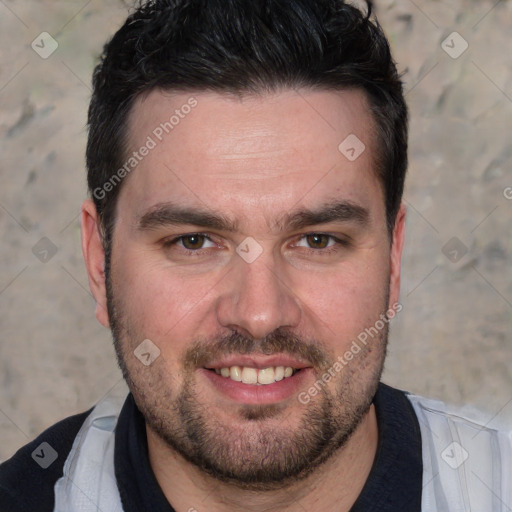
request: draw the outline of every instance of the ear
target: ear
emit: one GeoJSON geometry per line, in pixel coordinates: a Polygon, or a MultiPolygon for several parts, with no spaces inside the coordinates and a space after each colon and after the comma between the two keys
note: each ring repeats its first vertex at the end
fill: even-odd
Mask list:
{"type": "Polygon", "coordinates": [[[81,213],[81,228],[82,250],[88,275],[90,289],[96,301],[96,316],[99,322],[105,327],[109,327],[109,321],[107,308],[105,272],[105,256],[100,229],[100,223],[96,208],[92,200],[88,199],[83,202],[81,213]]]}
{"type": "Polygon", "coordinates": [[[400,294],[401,272],[401,258],[404,244],[405,234],[405,230],[406,208],[404,203],[402,203],[396,217],[395,223],[392,236],[392,242],[390,256],[390,295],[388,307],[391,308],[391,306],[399,301],[400,294]]]}

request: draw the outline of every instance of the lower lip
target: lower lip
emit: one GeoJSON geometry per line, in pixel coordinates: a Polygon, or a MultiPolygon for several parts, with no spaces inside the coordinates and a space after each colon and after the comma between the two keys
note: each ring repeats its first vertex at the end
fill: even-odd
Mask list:
{"type": "Polygon", "coordinates": [[[234,401],[244,404],[271,404],[284,401],[298,395],[301,389],[305,389],[306,385],[306,380],[313,368],[303,368],[292,376],[271,384],[263,385],[245,384],[220,375],[213,371],[205,369],[200,369],[199,372],[204,375],[215,388],[234,401]]]}

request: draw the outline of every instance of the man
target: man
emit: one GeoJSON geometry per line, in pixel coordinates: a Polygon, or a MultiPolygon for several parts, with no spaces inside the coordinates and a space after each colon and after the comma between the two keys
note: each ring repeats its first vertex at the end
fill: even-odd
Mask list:
{"type": "Polygon", "coordinates": [[[92,409],[51,427],[0,467],[1,511],[280,511],[399,511],[511,510],[512,498],[510,466],[511,436],[457,416],[443,405],[380,384],[390,321],[399,311],[400,261],[404,238],[405,210],[401,202],[407,163],[407,111],[399,78],[383,33],[367,14],[338,0],[154,0],[136,10],[107,45],[94,77],[94,90],[89,112],[88,181],[91,197],[82,208],[82,246],[99,322],[111,328],[119,363],[131,393],[122,404],[106,399],[92,409]]]}

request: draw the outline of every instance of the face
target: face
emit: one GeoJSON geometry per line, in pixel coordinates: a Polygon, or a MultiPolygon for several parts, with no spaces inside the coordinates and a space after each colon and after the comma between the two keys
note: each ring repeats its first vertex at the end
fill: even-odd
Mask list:
{"type": "Polygon", "coordinates": [[[135,104],[129,121],[129,155],[138,150],[137,165],[124,180],[118,200],[109,277],[92,285],[100,306],[98,318],[113,330],[118,357],[125,377],[150,430],[190,462],[219,479],[252,489],[273,488],[305,476],[340,449],[368,411],[381,374],[385,352],[387,323],[348,360],[345,355],[362,331],[373,326],[398,298],[403,213],[399,217],[392,244],[387,233],[383,190],[373,171],[375,154],[374,131],[363,93],[356,91],[335,92],[303,90],[239,98],[207,92],[170,94],[156,90],[135,104]],[[351,133],[365,144],[365,150],[355,159],[344,156],[337,147],[351,133]],[[143,352],[159,356],[150,364],[143,364],[134,353],[143,340],[151,340],[143,352]],[[176,112],[173,124],[161,127],[176,112]]]}

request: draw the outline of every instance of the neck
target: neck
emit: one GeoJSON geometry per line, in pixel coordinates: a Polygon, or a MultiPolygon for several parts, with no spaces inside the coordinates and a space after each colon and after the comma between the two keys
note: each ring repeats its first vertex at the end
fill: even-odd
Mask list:
{"type": "Polygon", "coordinates": [[[156,478],[168,501],[177,512],[200,512],[204,510],[211,512],[285,512],[300,510],[322,510],[326,512],[348,512],[358,497],[369,475],[376,453],[378,441],[378,431],[375,410],[373,404],[369,411],[345,445],[341,448],[317,470],[306,478],[283,489],[262,492],[243,490],[232,485],[222,483],[208,475],[184,459],[172,449],[157,435],[150,428],[146,426],[150,462],[156,478]]]}

